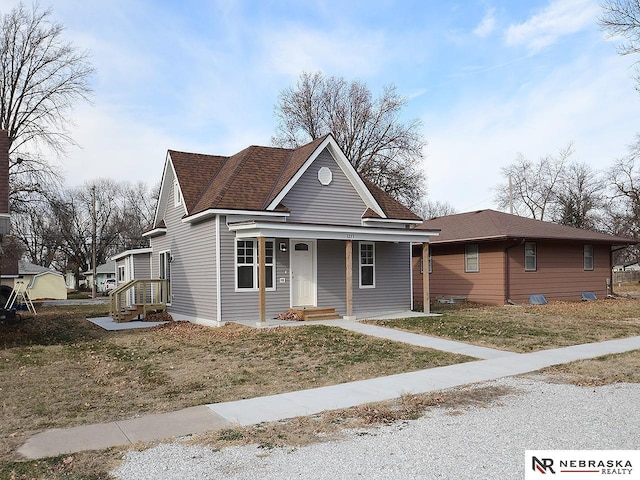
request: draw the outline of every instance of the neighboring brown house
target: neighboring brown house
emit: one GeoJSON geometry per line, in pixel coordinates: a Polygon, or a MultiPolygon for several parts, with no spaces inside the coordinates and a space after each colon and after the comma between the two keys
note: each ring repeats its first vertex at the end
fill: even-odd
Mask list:
{"type": "MultiPolygon", "coordinates": [[[[548,301],[554,300],[575,301],[581,300],[583,292],[593,292],[599,299],[610,293],[612,270],[612,250],[638,243],[634,240],[531,219],[492,210],[481,210],[474,212],[445,216],[426,221],[418,229],[441,230],[441,234],[430,241],[430,291],[432,298],[464,296],[468,301],[490,304],[530,303],[530,295],[544,295],[548,301]]],[[[422,297],[422,269],[419,248],[413,247],[413,283],[414,301],[419,302],[422,297]]]]}

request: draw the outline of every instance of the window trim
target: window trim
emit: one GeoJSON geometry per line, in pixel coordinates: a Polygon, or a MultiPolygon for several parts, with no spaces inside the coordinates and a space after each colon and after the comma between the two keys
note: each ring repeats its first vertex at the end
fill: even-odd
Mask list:
{"type": "Polygon", "coordinates": [[[174,206],[177,207],[181,206],[183,203],[182,193],[177,179],[178,178],[174,179],[174,206]]]}
{"type": "MultiPolygon", "coordinates": [[[[431,249],[430,249],[429,248],[428,257],[428,272],[429,274],[433,273],[432,251],[431,249]]],[[[420,258],[420,274],[424,273],[423,257],[421,255],[420,258]]]]}
{"type": "MultiPolygon", "coordinates": [[[[234,288],[235,292],[256,292],[259,290],[258,283],[259,268],[258,261],[258,238],[243,238],[241,239],[235,239],[234,246],[234,288]],[[248,263],[238,264],[238,243],[241,242],[252,242],[253,263],[248,263]],[[238,269],[239,265],[251,265],[252,267],[252,287],[238,287],[238,269]]],[[[265,248],[270,242],[272,245],[273,251],[271,263],[265,262],[265,267],[272,266],[272,286],[265,289],[267,291],[276,291],[276,276],[277,262],[276,257],[277,253],[276,246],[276,240],[273,238],[265,238],[265,248]]]]}
{"type": "Polygon", "coordinates": [[[592,244],[584,244],[583,247],[583,267],[584,271],[594,271],[595,269],[595,255],[594,248],[592,244]],[[587,267],[587,261],[588,257],[590,260],[590,264],[591,262],[590,268],[587,267]],[[590,250],[590,256],[587,256],[587,248],[591,249],[590,250]]]}
{"type": "Polygon", "coordinates": [[[479,244],[474,243],[472,244],[466,244],[465,246],[464,259],[464,263],[465,273],[480,273],[479,250],[479,244]],[[469,252],[470,247],[475,247],[475,255],[476,265],[475,269],[469,269],[469,261],[472,257],[472,253],[469,252]]]}
{"type": "Polygon", "coordinates": [[[171,306],[172,302],[171,274],[171,250],[164,250],[159,252],[158,258],[159,262],[158,265],[158,277],[167,281],[168,279],[167,306],[171,306]],[[168,271],[168,278],[166,275],[168,271]]]}
{"type": "MultiPolygon", "coordinates": [[[[524,268],[525,272],[536,272],[537,270],[537,246],[536,242],[525,242],[524,245],[524,268]],[[531,268],[527,267],[527,245],[533,245],[533,256],[532,256],[534,264],[533,268],[531,268]]],[[[529,257],[531,257],[530,254],[529,257]]]]}
{"type": "Polygon", "coordinates": [[[375,242],[365,241],[360,241],[358,249],[359,279],[359,289],[372,289],[376,287],[376,263],[375,246],[375,242]],[[372,246],[372,264],[362,264],[362,246],[372,246]],[[362,283],[363,275],[363,267],[372,267],[372,284],[370,285],[362,283]]]}

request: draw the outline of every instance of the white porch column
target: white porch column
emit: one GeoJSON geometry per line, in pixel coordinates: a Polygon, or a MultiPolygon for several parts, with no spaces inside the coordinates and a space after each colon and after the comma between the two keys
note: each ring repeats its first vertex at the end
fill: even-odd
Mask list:
{"type": "Polygon", "coordinates": [[[422,242],[422,257],[423,273],[422,277],[423,283],[423,309],[424,313],[430,313],[430,304],[429,281],[429,242],[422,242]]]}

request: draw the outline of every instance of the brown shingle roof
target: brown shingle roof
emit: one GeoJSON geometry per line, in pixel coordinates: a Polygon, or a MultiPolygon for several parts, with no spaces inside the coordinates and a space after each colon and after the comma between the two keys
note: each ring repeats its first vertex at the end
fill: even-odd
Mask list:
{"type": "Polygon", "coordinates": [[[491,210],[482,210],[440,217],[423,222],[417,229],[440,229],[441,233],[430,242],[434,244],[443,243],[452,243],[468,241],[517,239],[575,240],[621,245],[639,243],[632,239],[536,220],[491,210]]]}
{"type": "MultiPolygon", "coordinates": [[[[296,149],[258,146],[251,146],[230,157],[181,152],[170,150],[169,151],[182,191],[189,216],[211,209],[249,210],[256,211],[265,210],[291,180],[313,153],[326,139],[328,134],[296,149]]],[[[365,184],[389,219],[420,220],[418,217],[369,181],[364,180],[365,184]]],[[[286,206],[278,205],[276,211],[287,211],[286,206]]]]}

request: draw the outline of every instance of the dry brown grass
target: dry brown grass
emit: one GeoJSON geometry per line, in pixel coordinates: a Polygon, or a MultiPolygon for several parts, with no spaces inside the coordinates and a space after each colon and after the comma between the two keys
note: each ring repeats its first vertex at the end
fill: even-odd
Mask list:
{"type": "Polygon", "coordinates": [[[592,359],[573,362],[567,364],[550,367],[539,372],[547,375],[552,381],[573,384],[580,386],[598,386],[616,383],[640,383],[640,349],[622,354],[606,355],[592,359]]]}
{"type": "Polygon", "coordinates": [[[294,418],[279,422],[265,423],[247,427],[224,429],[195,437],[190,443],[207,445],[213,448],[222,448],[235,445],[257,444],[262,448],[269,448],[291,446],[296,447],[319,442],[330,441],[341,438],[344,429],[364,429],[397,422],[417,419],[433,408],[445,408],[452,414],[459,414],[472,407],[488,407],[497,403],[505,396],[517,393],[514,389],[498,386],[470,387],[429,394],[407,394],[395,400],[368,404],[346,409],[327,411],[317,415],[294,418]]]}
{"type": "Polygon", "coordinates": [[[508,306],[493,307],[469,304],[457,305],[449,305],[439,304],[434,306],[434,313],[442,313],[441,317],[422,317],[397,320],[381,320],[369,322],[374,324],[442,337],[494,348],[518,352],[527,352],[640,335],[640,300],[632,299],[607,299],[590,302],[552,302],[546,305],[508,306]]]}
{"type": "Polygon", "coordinates": [[[470,358],[368,337],[333,327],[305,326],[258,330],[231,324],[221,328],[210,328],[179,322],[155,328],[135,331],[106,332],[83,319],[87,309],[43,309],[36,319],[14,326],[0,325],[0,406],[0,460],[14,460],[14,450],[34,433],[44,429],[102,422],[132,417],[140,414],[172,411],[190,406],[286,392],[456,363],[470,358]]]}

